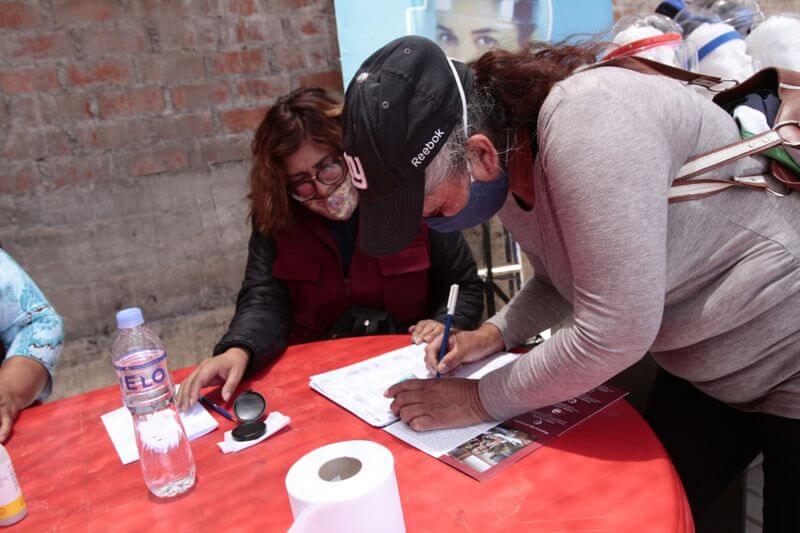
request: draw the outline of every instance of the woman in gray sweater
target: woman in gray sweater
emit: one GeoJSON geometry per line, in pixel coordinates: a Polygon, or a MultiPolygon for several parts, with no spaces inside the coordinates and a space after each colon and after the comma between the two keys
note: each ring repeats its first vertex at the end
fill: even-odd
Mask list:
{"type": "MultiPolygon", "coordinates": [[[[594,46],[531,46],[519,52],[491,51],[468,66],[449,60],[426,39],[410,37],[393,41],[367,59],[347,91],[345,109],[345,151],[360,194],[362,214],[361,247],[368,253],[382,255],[404,245],[422,216],[433,229],[457,230],[498,214],[534,264],[535,275],[504,309],[474,332],[457,332],[442,363],[436,362],[440,340],[429,345],[428,366],[445,373],[462,364],[517,345],[566,318],[565,326],[539,347],[479,380],[409,380],[388,389],[395,411],[416,430],[461,426],[492,419],[501,420],[526,411],[571,398],[599,385],[651,352],[662,369],[651,421],[680,472],[696,515],[700,515],[732,478],[762,450],[765,457],[765,528],[778,531],[800,531],[800,236],[800,195],[781,198],[761,192],[733,189],[699,200],[668,204],[669,188],[679,169],[691,157],[739,139],[736,122],[719,107],[677,81],[607,66],[575,73],[577,67],[595,61],[594,46]]],[[[756,174],[767,169],[763,161],[752,157],[712,172],[716,178],[756,174]]]]}

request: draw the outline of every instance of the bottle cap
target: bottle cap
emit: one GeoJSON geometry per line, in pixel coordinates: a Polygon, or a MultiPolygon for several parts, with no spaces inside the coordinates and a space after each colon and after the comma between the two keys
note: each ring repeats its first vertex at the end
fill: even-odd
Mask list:
{"type": "Polygon", "coordinates": [[[120,329],[131,328],[144,324],[144,318],[141,309],[137,307],[124,309],[116,313],[117,327],[120,329]]]}

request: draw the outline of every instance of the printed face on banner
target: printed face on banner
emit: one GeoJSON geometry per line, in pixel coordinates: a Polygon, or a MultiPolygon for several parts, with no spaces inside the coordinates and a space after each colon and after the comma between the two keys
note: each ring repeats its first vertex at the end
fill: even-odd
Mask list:
{"type": "Polygon", "coordinates": [[[551,0],[441,0],[437,2],[436,19],[436,40],[449,56],[462,61],[468,61],[476,58],[490,49],[500,47],[511,50],[518,49],[530,40],[549,40],[552,26],[552,11],[551,0]]]}
{"type": "Polygon", "coordinates": [[[403,35],[413,34],[424,36],[439,43],[448,55],[462,61],[467,61],[496,46],[500,46],[515,50],[528,41],[558,41],[572,37],[601,35],[609,31],[613,24],[611,0],[393,0],[389,2],[377,2],[373,0],[334,0],[343,82],[345,88],[358,73],[359,65],[376,50],[390,41],[403,35]]]}

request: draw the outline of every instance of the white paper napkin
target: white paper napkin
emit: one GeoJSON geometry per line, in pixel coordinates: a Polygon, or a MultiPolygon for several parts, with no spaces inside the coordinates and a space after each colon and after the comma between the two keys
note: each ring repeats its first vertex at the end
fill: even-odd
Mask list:
{"type": "Polygon", "coordinates": [[[266,429],[265,434],[256,439],[248,441],[237,441],[233,439],[231,430],[224,432],[224,441],[216,443],[225,454],[237,452],[250,447],[263,441],[290,424],[292,419],[276,411],[270,413],[265,421],[266,429]]]}

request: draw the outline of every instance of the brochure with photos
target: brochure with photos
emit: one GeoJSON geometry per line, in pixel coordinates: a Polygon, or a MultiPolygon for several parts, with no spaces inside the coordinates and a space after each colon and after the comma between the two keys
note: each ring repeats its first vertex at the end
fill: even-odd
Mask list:
{"type": "Polygon", "coordinates": [[[481,481],[492,477],[581,423],[623,397],[628,393],[609,385],[603,385],[569,401],[548,406],[510,419],[455,447],[438,458],[444,462],[481,481]]]}

